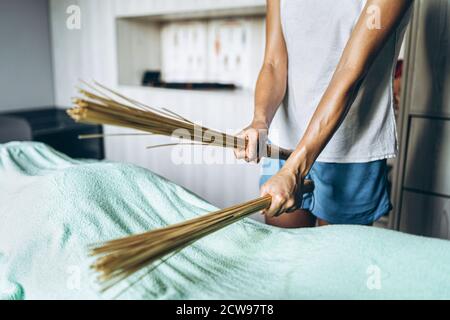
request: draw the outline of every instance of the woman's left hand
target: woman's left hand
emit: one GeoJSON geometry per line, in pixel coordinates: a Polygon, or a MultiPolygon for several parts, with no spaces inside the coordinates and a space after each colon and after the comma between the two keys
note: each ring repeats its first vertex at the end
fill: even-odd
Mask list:
{"type": "Polygon", "coordinates": [[[271,195],[272,199],[270,208],[263,211],[263,213],[270,217],[278,216],[286,212],[290,212],[296,210],[300,204],[296,202],[300,197],[301,193],[301,189],[303,182],[302,180],[295,170],[293,170],[287,166],[284,166],[279,172],[268,180],[261,188],[261,196],[271,195]]]}

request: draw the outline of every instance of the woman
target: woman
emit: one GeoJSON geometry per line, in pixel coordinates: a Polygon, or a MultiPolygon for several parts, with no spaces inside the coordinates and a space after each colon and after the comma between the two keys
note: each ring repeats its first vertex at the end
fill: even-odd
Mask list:
{"type": "Polygon", "coordinates": [[[264,62],[257,81],[253,122],[239,134],[247,140],[246,148],[235,149],[236,157],[248,161],[259,161],[258,146],[272,124],[269,137],[274,144],[295,149],[287,161],[264,159],[261,195],[272,195],[271,207],[265,211],[267,223],[283,227],[306,227],[330,224],[362,224],[369,225],[391,210],[391,206],[387,186],[387,170],[386,159],[395,156],[397,150],[392,87],[394,67],[408,20],[412,0],[267,0],[266,48],[264,62]],[[313,194],[302,195],[301,187],[305,177],[314,180],[316,188],[313,194]],[[287,101],[279,107],[284,97],[287,101]]]}

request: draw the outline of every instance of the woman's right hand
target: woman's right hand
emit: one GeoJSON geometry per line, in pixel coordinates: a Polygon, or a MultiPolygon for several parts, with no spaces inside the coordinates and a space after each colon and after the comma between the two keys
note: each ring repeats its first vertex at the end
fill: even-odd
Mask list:
{"type": "Polygon", "coordinates": [[[240,132],[237,137],[244,139],[245,143],[245,146],[237,146],[234,150],[235,155],[237,159],[243,159],[247,162],[254,162],[259,163],[260,160],[266,149],[268,136],[268,126],[266,122],[262,121],[253,120],[251,124],[240,132]]]}

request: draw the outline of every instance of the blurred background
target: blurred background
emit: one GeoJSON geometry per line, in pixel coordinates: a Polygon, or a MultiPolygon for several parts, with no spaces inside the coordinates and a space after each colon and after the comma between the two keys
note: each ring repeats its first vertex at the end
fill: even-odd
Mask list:
{"type": "MultiPolygon", "coordinates": [[[[79,125],[67,118],[64,109],[70,107],[80,79],[95,80],[149,105],[168,108],[202,125],[233,133],[250,123],[253,110],[253,92],[264,50],[265,0],[50,0],[0,0],[0,143],[19,140],[44,142],[73,157],[103,159],[133,163],[147,168],[191,190],[217,206],[224,207],[258,196],[259,166],[239,163],[223,165],[224,157],[217,155],[215,164],[174,165],[170,160],[172,149],[145,149],[149,145],[168,142],[167,138],[149,137],[112,137],[96,140],[77,140],[78,135],[86,133],[123,133],[131,130],[108,127],[79,125]]],[[[449,29],[450,0],[416,0],[414,13],[396,70],[394,88],[400,147],[399,156],[391,162],[390,180],[394,210],[376,225],[412,233],[450,239],[450,164],[449,29]]],[[[231,152],[224,156],[233,159],[231,152]]]]}

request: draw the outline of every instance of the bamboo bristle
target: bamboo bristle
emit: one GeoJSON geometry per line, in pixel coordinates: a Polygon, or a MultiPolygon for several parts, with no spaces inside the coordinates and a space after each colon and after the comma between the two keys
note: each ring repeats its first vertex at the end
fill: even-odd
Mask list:
{"type": "Polygon", "coordinates": [[[270,205],[270,196],[266,196],[243,204],[222,210],[197,218],[174,225],[141,234],[114,240],[99,244],[91,248],[91,255],[99,257],[91,267],[99,273],[99,280],[103,285],[103,289],[107,288],[119,281],[175,251],[179,250],[207,235],[223,228],[249,215],[264,209],[270,205]]]}
{"type": "Polygon", "coordinates": [[[152,134],[148,133],[119,133],[117,134],[82,134],[78,136],[78,139],[83,140],[92,139],[96,139],[110,137],[114,137],[133,136],[152,136],[152,134]]]}

